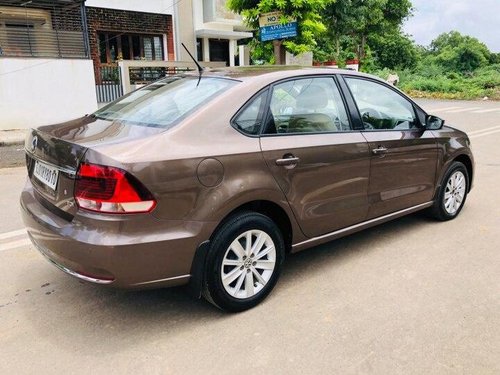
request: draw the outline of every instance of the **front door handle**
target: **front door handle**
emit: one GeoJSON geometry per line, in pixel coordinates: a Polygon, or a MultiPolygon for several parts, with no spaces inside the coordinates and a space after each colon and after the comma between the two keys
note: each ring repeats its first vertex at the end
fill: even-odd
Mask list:
{"type": "Polygon", "coordinates": [[[300,160],[301,159],[292,155],[284,155],[284,157],[280,159],[277,159],[275,162],[277,166],[282,166],[290,168],[292,168],[296,166],[300,160]]]}
{"type": "Polygon", "coordinates": [[[377,148],[372,150],[372,153],[376,155],[386,154],[388,151],[388,149],[382,146],[380,146],[377,148]]]}

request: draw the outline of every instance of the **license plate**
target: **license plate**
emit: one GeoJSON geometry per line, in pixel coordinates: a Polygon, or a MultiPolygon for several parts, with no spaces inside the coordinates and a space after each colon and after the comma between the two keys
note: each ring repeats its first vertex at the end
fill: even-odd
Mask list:
{"type": "Polygon", "coordinates": [[[37,160],[35,163],[34,172],[34,176],[41,182],[47,186],[51,189],[55,191],[57,186],[59,170],[56,168],[48,165],[37,160]]]}

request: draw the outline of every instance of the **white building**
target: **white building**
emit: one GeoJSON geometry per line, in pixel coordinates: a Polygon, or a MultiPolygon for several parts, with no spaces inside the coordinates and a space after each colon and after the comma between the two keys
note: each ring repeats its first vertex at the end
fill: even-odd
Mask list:
{"type": "Polygon", "coordinates": [[[82,19],[83,3],[77,0],[70,0],[62,2],[37,0],[20,2],[0,0],[0,129],[19,129],[67,120],[92,111],[97,107],[95,89],[93,82],[93,63],[88,59],[89,53],[82,19]]]}
{"type": "Polygon", "coordinates": [[[150,0],[144,1],[130,0],[0,0],[0,129],[19,129],[66,121],[94,111],[97,107],[97,98],[102,96],[99,86],[116,79],[114,71],[119,60],[190,61],[189,57],[181,46],[183,42],[199,61],[222,61],[231,66],[236,65],[238,40],[252,37],[252,33],[245,29],[239,16],[224,9],[226,0],[150,0]]]}

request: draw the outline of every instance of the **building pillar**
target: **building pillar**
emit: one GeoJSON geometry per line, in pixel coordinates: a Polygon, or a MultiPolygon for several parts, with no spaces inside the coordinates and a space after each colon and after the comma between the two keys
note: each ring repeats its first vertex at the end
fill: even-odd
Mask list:
{"type": "Polygon", "coordinates": [[[237,44],[236,40],[231,40],[233,39],[229,40],[229,65],[230,67],[234,67],[235,65],[236,44],[237,44]]]}
{"type": "Polygon", "coordinates": [[[210,60],[210,52],[209,39],[205,37],[203,39],[203,61],[205,62],[209,62],[210,60]]]}
{"type": "Polygon", "coordinates": [[[84,2],[82,2],[80,8],[81,20],[83,37],[84,41],[85,52],[86,58],[92,59],[91,53],[89,35],[89,31],[88,27],[87,18],[86,8],[84,2]]]}
{"type": "Polygon", "coordinates": [[[242,66],[249,66],[250,64],[250,60],[249,47],[245,45],[240,45],[239,48],[239,65],[242,66]]]}
{"type": "Polygon", "coordinates": [[[173,27],[175,30],[174,35],[175,39],[174,48],[175,55],[173,60],[182,61],[190,61],[191,59],[182,46],[180,42],[184,43],[189,51],[194,54],[196,51],[196,37],[195,33],[193,1],[191,0],[186,0],[173,2],[174,4],[173,27]]]}
{"type": "Polygon", "coordinates": [[[164,52],[164,61],[168,61],[169,60],[168,56],[170,51],[168,49],[167,34],[163,34],[162,40],[164,52]]]}

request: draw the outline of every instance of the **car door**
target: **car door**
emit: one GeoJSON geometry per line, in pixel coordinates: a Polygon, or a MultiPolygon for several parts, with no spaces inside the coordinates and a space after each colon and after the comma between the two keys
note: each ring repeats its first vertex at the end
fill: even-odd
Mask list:
{"type": "Polygon", "coordinates": [[[344,76],[345,80],[359,111],[360,119],[364,128],[362,132],[369,144],[371,155],[370,180],[368,191],[368,195],[370,207],[368,219],[383,215],[431,201],[433,199],[437,158],[437,146],[436,141],[431,131],[427,131],[416,113],[414,104],[394,89],[381,82],[354,76],[344,76]]]}
{"type": "Polygon", "coordinates": [[[267,165],[286,196],[296,218],[306,236],[315,237],[363,221],[367,215],[368,207],[367,195],[370,160],[368,144],[360,132],[353,130],[341,94],[333,77],[317,76],[289,80],[275,84],[271,87],[265,130],[260,139],[261,149],[267,165]]]}

